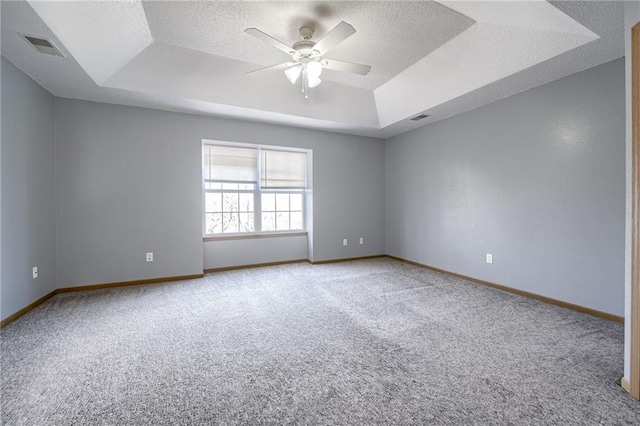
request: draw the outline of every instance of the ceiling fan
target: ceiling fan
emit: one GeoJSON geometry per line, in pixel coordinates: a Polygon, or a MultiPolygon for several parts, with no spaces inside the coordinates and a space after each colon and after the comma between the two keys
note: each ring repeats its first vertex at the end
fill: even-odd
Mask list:
{"type": "Polygon", "coordinates": [[[342,20],[317,43],[311,40],[315,29],[311,26],[307,25],[300,28],[301,40],[295,43],[290,47],[271,36],[255,28],[247,28],[245,32],[283,51],[291,56],[292,61],[287,62],[251,71],[246,74],[267,71],[284,70],[286,77],[295,85],[299,78],[305,98],[308,98],[309,89],[318,86],[321,82],[320,76],[323,69],[327,69],[363,75],[367,75],[371,68],[370,66],[322,58],[326,53],[356,32],[352,26],[342,20]]]}

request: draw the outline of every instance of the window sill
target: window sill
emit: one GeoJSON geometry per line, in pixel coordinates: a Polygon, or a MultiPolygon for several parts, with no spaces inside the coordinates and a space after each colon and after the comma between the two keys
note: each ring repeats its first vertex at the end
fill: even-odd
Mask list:
{"type": "Polygon", "coordinates": [[[254,239],[265,238],[274,238],[289,237],[306,236],[308,235],[307,231],[292,231],[290,232],[277,232],[263,233],[241,234],[229,235],[213,236],[203,237],[203,242],[210,242],[230,240],[254,239]]]}

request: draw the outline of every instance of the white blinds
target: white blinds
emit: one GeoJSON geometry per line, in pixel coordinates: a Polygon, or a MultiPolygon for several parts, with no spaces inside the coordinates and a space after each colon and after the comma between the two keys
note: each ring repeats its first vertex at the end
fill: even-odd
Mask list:
{"type": "Polygon", "coordinates": [[[262,188],[276,188],[299,189],[304,189],[306,185],[306,153],[300,152],[283,151],[261,150],[261,177],[260,184],[262,188]]]}
{"type": "Polygon", "coordinates": [[[204,145],[204,178],[214,180],[236,181],[245,182],[257,182],[257,150],[254,148],[241,148],[224,146],[204,145]]]}

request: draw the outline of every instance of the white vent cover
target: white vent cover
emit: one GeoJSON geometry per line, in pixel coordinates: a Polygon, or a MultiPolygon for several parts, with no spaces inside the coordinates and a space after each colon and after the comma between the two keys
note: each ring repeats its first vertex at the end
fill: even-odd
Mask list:
{"type": "Polygon", "coordinates": [[[51,55],[64,57],[64,55],[55,45],[51,40],[33,36],[29,35],[20,34],[21,37],[25,39],[30,45],[38,51],[42,53],[51,55]]]}

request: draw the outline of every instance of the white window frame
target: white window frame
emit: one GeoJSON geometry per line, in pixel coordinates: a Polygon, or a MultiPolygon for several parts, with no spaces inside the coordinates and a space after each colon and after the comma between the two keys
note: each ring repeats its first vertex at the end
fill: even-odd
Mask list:
{"type": "MultiPolygon", "coordinates": [[[[203,238],[210,239],[238,236],[242,237],[254,235],[262,236],[267,235],[277,235],[298,234],[302,232],[307,232],[307,193],[309,189],[309,160],[313,150],[280,146],[242,143],[210,140],[204,139],[202,143],[201,153],[202,157],[201,172],[202,207],[201,217],[203,238]],[[206,189],[206,182],[204,176],[205,159],[204,148],[208,145],[225,147],[246,148],[256,149],[257,161],[257,179],[254,183],[254,190],[242,190],[206,189]],[[206,194],[208,193],[216,193],[233,192],[254,194],[254,231],[249,232],[217,233],[207,234],[206,229],[206,194]],[[262,189],[260,183],[262,169],[261,153],[262,149],[272,151],[297,152],[306,154],[307,158],[305,166],[305,185],[304,189],[277,188],[262,189]],[[261,194],[284,193],[289,194],[298,193],[302,195],[302,229],[262,231],[262,221],[261,194]]],[[[211,180],[208,182],[222,182],[219,180],[211,180]]]]}

